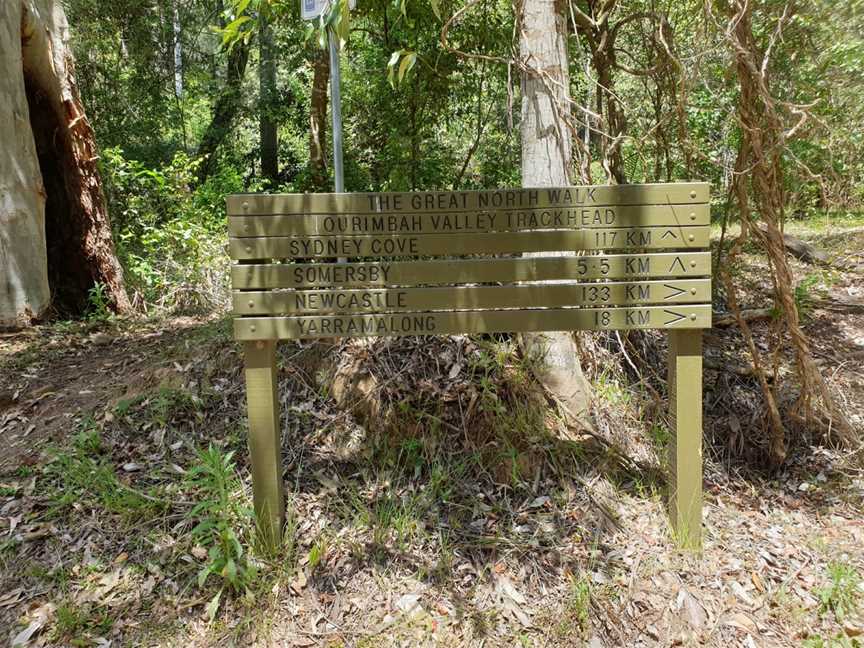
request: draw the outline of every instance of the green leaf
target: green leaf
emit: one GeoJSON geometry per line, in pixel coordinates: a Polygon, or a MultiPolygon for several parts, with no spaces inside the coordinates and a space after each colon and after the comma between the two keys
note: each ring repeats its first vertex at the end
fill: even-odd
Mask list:
{"type": "MultiPolygon", "coordinates": [[[[191,533],[194,536],[200,535],[207,531],[211,530],[216,524],[211,520],[204,520],[194,527],[191,533]]],[[[196,515],[200,513],[203,509],[208,507],[204,507],[200,504],[195,508],[199,510],[193,509],[192,515],[196,515]],[[197,507],[203,507],[200,509],[197,507]]]]}
{"type": "Polygon", "coordinates": [[[241,15],[246,9],[250,5],[251,0],[240,0],[236,6],[236,15],[241,15]]]}
{"type": "Polygon", "coordinates": [[[406,73],[412,69],[416,62],[417,56],[415,52],[411,52],[406,54],[402,61],[399,68],[399,72],[398,77],[400,82],[402,82],[406,73]]]}
{"type": "Polygon", "coordinates": [[[229,558],[224,567],[222,573],[223,578],[227,579],[232,585],[236,585],[237,579],[237,567],[235,562],[233,559],[229,558]]]}
{"type": "Polygon", "coordinates": [[[252,20],[251,17],[243,15],[233,21],[225,27],[225,32],[238,32],[240,26],[252,20]]]}
{"type": "Polygon", "coordinates": [[[305,25],[304,36],[304,44],[308,43],[313,37],[315,33],[315,28],[314,24],[310,21],[305,25]]]}
{"type": "Polygon", "coordinates": [[[394,90],[396,85],[395,81],[396,65],[398,62],[404,51],[405,50],[399,50],[393,52],[388,62],[388,81],[394,90]]]}
{"type": "Polygon", "coordinates": [[[222,591],[221,589],[211,600],[208,604],[206,608],[207,615],[210,622],[214,620],[219,608],[222,591]]]}
{"type": "Polygon", "coordinates": [[[197,577],[197,581],[199,588],[203,587],[207,579],[211,573],[213,565],[211,564],[200,570],[197,577]]]}
{"type": "Polygon", "coordinates": [[[440,0],[430,0],[430,1],[434,14],[440,21],[442,18],[440,11],[440,3],[439,5],[440,0]]]}
{"type": "Polygon", "coordinates": [[[340,39],[340,48],[344,46],[347,42],[350,34],[350,12],[348,0],[340,0],[339,4],[340,8],[340,19],[337,25],[336,31],[340,39]]]}

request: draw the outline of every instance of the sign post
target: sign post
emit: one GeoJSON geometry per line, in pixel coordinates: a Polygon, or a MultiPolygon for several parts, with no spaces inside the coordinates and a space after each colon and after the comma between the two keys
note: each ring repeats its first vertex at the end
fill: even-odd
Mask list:
{"type": "MultiPolygon", "coordinates": [[[[343,147],[341,101],[341,74],[338,38],[331,26],[327,30],[329,52],[330,72],[333,158],[335,193],[344,193],[343,147]]],[[[301,0],[301,17],[305,20],[313,20],[319,17],[327,8],[332,0],[301,0]]],[[[349,0],[349,10],[353,10],[356,5],[356,0],[349,0]]]]}
{"type": "Polygon", "coordinates": [[[335,184],[335,193],[344,193],[343,149],[342,142],[341,88],[341,76],[338,38],[332,28],[328,30],[329,52],[331,73],[330,77],[331,89],[331,101],[333,152],[333,157],[335,184]]]}

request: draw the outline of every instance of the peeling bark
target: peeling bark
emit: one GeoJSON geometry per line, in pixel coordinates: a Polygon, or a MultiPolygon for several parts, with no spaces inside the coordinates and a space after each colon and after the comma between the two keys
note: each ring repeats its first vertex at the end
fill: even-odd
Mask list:
{"type": "Polygon", "coordinates": [[[61,4],[52,0],[17,0],[0,4],[0,142],[0,262],[0,326],[24,326],[48,313],[51,308],[68,315],[80,315],[87,307],[88,290],[96,283],[102,284],[110,304],[120,313],[131,308],[124,287],[122,270],[116,258],[105,201],[98,171],[94,134],[80,101],[69,43],[69,29],[61,4]]]}

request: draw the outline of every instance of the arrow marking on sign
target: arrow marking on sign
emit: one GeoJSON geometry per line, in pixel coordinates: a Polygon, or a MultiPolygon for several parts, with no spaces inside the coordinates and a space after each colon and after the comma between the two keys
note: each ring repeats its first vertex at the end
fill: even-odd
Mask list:
{"type": "Polygon", "coordinates": [[[687,316],[676,312],[664,309],[664,312],[674,316],[674,318],[664,322],[664,326],[673,325],[671,324],[676,324],[682,320],[686,319],[687,316]]]}
{"type": "Polygon", "coordinates": [[[677,239],[677,237],[673,230],[668,230],[661,236],[661,240],[665,239],[666,238],[671,235],[673,239],[674,238],[677,239]]]}
{"type": "Polygon", "coordinates": [[[682,272],[686,272],[685,266],[684,265],[680,257],[676,256],[675,260],[672,263],[669,270],[670,274],[675,268],[676,264],[679,265],[682,272]]]}
{"type": "Polygon", "coordinates": [[[679,288],[676,286],[668,284],[664,284],[664,287],[668,288],[675,292],[673,292],[663,298],[667,300],[672,299],[678,296],[687,292],[687,290],[679,288]]]}

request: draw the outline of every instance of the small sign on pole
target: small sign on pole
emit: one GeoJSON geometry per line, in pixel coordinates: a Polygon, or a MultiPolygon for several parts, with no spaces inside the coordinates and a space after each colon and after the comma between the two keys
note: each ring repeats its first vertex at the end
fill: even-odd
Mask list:
{"type": "MultiPolygon", "coordinates": [[[[330,3],[330,0],[301,0],[301,18],[304,20],[313,20],[319,17],[326,9],[330,3]]],[[[349,9],[353,11],[356,7],[356,0],[349,0],[349,9]]]]}

